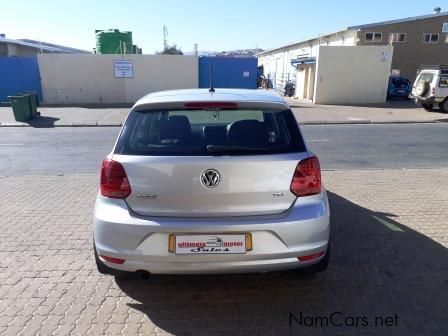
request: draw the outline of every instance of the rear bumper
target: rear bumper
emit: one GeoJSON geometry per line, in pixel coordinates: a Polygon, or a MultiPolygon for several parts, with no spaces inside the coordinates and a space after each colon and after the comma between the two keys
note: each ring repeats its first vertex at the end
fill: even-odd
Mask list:
{"type": "Polygon", "coordinates": [[[414,100],[416,103],[425,104],[431,104],[438,103],[444,100],[442,99],[444,98],[440,98],[432,96],[426,97],[416,96],[410,93],[409,98],[414,100]]]}
{"type": "Polygon", "coordinates": [[[132,272],[143,270],[155,274],[209,274],[232,273],[254,273],[280,271],[301,268],[312,265],[324,257],[321,257],[315,261],[299,264],[297,258],[294,257],[290,258],[243,261],[227,261],[186,263],[170,262],[146,262],[131,260],[127,261],[122,265],[115,265],[102,261],[109,267],[121,270],[132,272]]]}
{"type": "Polygon", "coordinates": [[[410,91],[406,91],[400,92],[398,92],[402,90],[391,90],[393,91],[389,91],[388,94],[391,97],[408,97],[410,95],[410,91]]]}
{"type": "Polygon", "coordinates": [[[296,202],[287,212],[277,215],[218,218],[190,218],[140,217],[130,212],[123,200],[108,199],[98,195],[94,216],[94,239],[98,254],[126,260],[123,264],[115,264],[103,261],[109,267],[130,272],[143,270],[153,273],[163,273],[167,274],[261,272],[283,270],[310,266],[321,260],[323,256],[311,261],[299,262],[298,257],[327,251],[330,233],[330,215],[327,197],[325,192],[318,195],[300,198],[296,202]],[[177,255],[168,251],[168,238],[170,234],[185,234],[248,233],[252,234],[253,249],[244,254],[196,255],[177,255]]]}

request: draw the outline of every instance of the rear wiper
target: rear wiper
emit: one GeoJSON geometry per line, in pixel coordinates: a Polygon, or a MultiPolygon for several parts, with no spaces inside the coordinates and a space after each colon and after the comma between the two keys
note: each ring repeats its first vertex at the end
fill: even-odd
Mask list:
{"type": "Polygon", "coordinates": [[[211,145],[207,145],[206,150],[207,148],[207,152],[241,152],[262,151],[268,151],[269,149],[270,148],[260,147],[253,147],[233,146],[225,146],[211,145]]]}

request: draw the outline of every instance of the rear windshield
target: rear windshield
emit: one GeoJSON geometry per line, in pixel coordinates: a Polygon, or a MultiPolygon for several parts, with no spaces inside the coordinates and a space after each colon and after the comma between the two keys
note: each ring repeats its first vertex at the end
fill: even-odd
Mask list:
{"type": "Polygon", "coordinates": [[[417,81],[422,81],[430,83],[433,81],[434,75],[433,73],[421,73],[419,76],[417,81]]]}
{"type": "Polygon", "coordinates": [[[131,112],[121,133],[114,154],[135,155],[170,156],[187,156],[242,155],[269,154],[298,152],[305,152],[305,146],[293,114],[290,110],[278,111],[246,110],[173,110],[131,112]]]}
{"type": "Polygon", "coordinates": [[[406,87],[410,85],[410,83],[408,79],[402,78],[391,78],[390,83],[395,87],[406,87]]]}

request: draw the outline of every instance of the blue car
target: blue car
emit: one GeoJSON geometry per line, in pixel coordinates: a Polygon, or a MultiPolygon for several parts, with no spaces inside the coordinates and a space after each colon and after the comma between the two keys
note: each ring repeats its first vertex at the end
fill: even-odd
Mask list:
{"type": "Polygon", "coordinates": [[[392,97],[399,97],[408,98],[409,94],[410,94],[412,89],[410,81],[406,78],[397,76],[390,76],[389,79],[388,89],[387,93],[387,97],[388,99],[392,97]]]}

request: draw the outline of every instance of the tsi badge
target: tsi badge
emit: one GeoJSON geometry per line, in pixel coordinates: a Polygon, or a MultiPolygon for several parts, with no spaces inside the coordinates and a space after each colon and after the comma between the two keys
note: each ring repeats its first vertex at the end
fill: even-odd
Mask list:
{"type": "Polygon", "coordinates": [[[154,194],[139,194],[138,193],[137,198],[148,199],[152,200],[157,199],[158,196],[154,194]]]}

